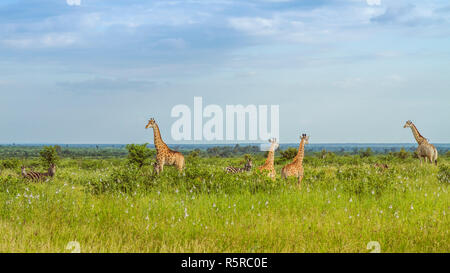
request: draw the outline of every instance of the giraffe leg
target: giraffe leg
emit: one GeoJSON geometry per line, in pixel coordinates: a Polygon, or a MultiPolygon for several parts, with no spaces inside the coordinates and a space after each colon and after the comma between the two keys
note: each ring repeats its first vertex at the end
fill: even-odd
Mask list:
{"type": "Polygon", "coordinates": [[[301,189],[301,184],[303,177],[303,175],[299,175],[298,178],[298,188],[301,189]]]}
{"type": "Polygon", "coordinates": [[[177,162],[176,166],[180,174],[183,171],[184,167],[184,157],[183,157],[181,158],[180,158],[177,162]]]}
{"type": "Polygon", "coordinates": [[[157,175],[158,175],[163,171],[163,167],[165,163],[164,159],[160,159],[158,160],[157,160],[155,168],[157,175]]]}

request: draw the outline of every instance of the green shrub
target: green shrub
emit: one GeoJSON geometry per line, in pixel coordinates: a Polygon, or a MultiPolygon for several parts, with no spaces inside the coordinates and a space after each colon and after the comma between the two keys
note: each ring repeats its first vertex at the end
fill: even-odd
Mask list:
{"type": "Polygon", "coordinates": [[[42,150],[39,152],[40,156],[40,160],[42,164],[44,167],[48,167],[51,164],[57,164],[58,160],[59,162],[59,157],[58,155],[56,146],[44,146],[43,150],[42,150]]]}
{"type": "Polygon", "coordinates": [[[410,155],[409,151],[408,153],[404,148],[400,148],[402,149],[394,155],[397,155],[395,156],[403,160],[409,157],[410,155]]]}
{"type": "Polygon", "coordinates": [[[114,168],[112,172],[108,177],[104,178],[99,178],[98,180],[90,182],[90,189],[93,193],[98,194],[110,192],[134,193],[139,190],[145,189],[151,180],[147,174],[148,168],[140,168],[136,165],[127,165],[114,168]]]}
{"type": "Polygon", "coordinates": [[[437,174],[438,179],[440,182],[450,184],[450,167],[447,165],[440,165],[439,167],[438,176],[437,174]]]}
{"type": "Polygon", "coordinates": [[[361,158],[368,157],[372,156],[373,154],[373,152],[371,148],[370,147],[368,148],[364,151],[360,151],[360,156],[361,158]]]}
{"type": "Polygon", "coordinates": [[[370,175],[371,170],[369,168],[355,167],[351,167],[344,169],[339,169],[336,174],[336,176],[338,179],[340,187],[346,192],[353,194],[360,195],[367,194],[379,196],[393,184],[394,178],[387,172],[383,175],[370,175]]]}
{"type": "Polygon", "coordinates": [[[139,145],[140,144],[130,144],[126,145],[126,149],[128,150],[128,161],[131,165],[135,165],[141,168],[145,165],[149,163],[151,158],[154,154],[154,152],[147,147],[147,143],[139,145]]]}
{"type": "Polygon", "coordinates": [[[12,159],[8,159],[1,161],[1,167],[5,168],[6,169],[15,169],[20,168],[21,163],[18,159],[14,158],[10,158],[12,159]]]}
{"type": "Polygon", "coordinates": [[[297,154],[298,153],[297,149],[293,148],[288,148],[288,149],[281,151],[280,150],[281,157],[285,160],[290,160],[294,158],[297,154]]]}

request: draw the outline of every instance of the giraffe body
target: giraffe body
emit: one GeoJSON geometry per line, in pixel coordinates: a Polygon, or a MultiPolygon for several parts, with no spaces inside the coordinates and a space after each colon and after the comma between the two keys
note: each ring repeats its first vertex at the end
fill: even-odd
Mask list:
{"type": "Polygon", "coordinates": [[[437,150],[434,145],[427,143],[421,143],[416,150],[417,155],[418,155],[420,160],[424,159],[424,160],[426,164],[428,160],[430,164],[434,162],[437,166],[437,160],[438,154],[437,150]]]}
{"type": "Polygon", "coordinates": [[[415,125],[409,120],[405,123],[404,128],[411,128],[413,135],[415,139],[418,144],[418,149],[417,147],[416,152],[418,156],[421,163],[422,163],[422,159],[423,157],[426,164],[427,160],[431,163],[435,163],[437,166],[438,152],[434,145],[430,144],[426,138],[422,136],[415,125]]]}
{"type": "Polygon", "coordinates": [[[274,138],[275,139],[270,139],[269,141],[271,144],[271,146],[266,160],[264,164],[258,168],[259,170],[263,172],[267,172],[267,174],[270,178],[274,180],[276,176],[276,172],[274,166],[274,158],[275,150],[278,148],[279,144],[278,144],[276,139],[274,138]]]}
{"type": "Polygon", "coordinates": [[[303,134],[300,141],[298,153],[291,163],[288,164],[283,167],[281,171],[281,177],[285,179],[289,177],[297,177],[298,181],[298,185],[300,186],[304,175],[303,161],[304,155],[304,146],[308,143],[309,137],[304,134],[303,134]]]}
{"type": "Polygon", "coordinates": [[[156,162],[154,165],[154,169],[158,175],[160,173],[163,171],[164,165],[175,166],[180,173],[184,169],[185,163],[184,156],[180,152],[172,150],[166,145],[162,139],[159,128],[154,119],[152,117],[146,127],[147,128],[152,127],[154,131],[154,143],[157,153],[156,158],[156,162]]]}

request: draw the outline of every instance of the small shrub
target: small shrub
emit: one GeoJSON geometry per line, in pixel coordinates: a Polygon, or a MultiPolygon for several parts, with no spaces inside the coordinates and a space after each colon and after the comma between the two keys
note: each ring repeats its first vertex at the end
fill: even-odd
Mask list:
{"type": "Polygon", "coordinates": [[[15,158],[10,158],[12,159],[3,160],[0,165],[2,167],[6,169],[15,169],[20,167],[20,165],[21,165],[19,160],[15,158]]]}
{"type": "Polygon", "coordinates": [[[40,156],[40,160],[42,164],[44,167],[48,167],[51,164],[55,164],[59,161],[59,157],[57,152],[57,148],[54,146],[44,146],[43,150],[42,150],[39,152],[40,156]]]}
{"type": "Polygon", "coordinates": [[[96,181],[90,183],[92,193],[99,194],[109,192],[115,192],[132,193],[136,192],[139,188],[143,189],[150,181],[144,173],[142,168],[140,168],[135,165],[128,165],[114,168],[111,174],[105,179],[100,179],[96,181]]]}
{"type": "Polygon", "coordinates": [[[152,150],[151,150],[147,147],[147,143],[141,145],[137,144],[130,144],[126,145],[126,149],[128,150],[128,161],[131,165],[135,165],[141,168],[146,164],[150,163],[150,159],[154,154],[152,150]]]}
{"type": "Polygon", "coordinates": [[[196,149],[192,151],[188,154],[188,159],[194,159],[199,158],[200,154],[200,149],[196,149]]]}
{"type": "Polygon", "coordinates": [[[410,155],[410,153],[408,152],[403,148],[402,147],[400,151],[396,153],[396,157],[397,157],[403,160],[409,157],[410,155]]]}
{"type": "Polygon", "coordinates": [[[293,148],[289,148],[283,151],[280,151],[281,157],[285,160],[290,160],[294,158],[297,154],[298,153],[297,149],[293,148]]]}
{"type": "Polygon", "coordinates": [[[440,182],[450,184],[450,167],[447,165],[440,165],[439,167],[438,176],[437,174],[438,179],[440,182]]]}
{"type": "Polygon", "coordinates": [[[368,148],[364,151],[360,151],[360,156],[361,158],[368,157],[372,156],[373,154],[373,152],[371,148],[370,147],[368,148]]]}

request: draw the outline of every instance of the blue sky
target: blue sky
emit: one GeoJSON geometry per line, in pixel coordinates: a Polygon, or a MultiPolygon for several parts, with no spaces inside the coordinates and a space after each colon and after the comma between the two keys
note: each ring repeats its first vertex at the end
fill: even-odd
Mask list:
{"type": "Polygon", "coordinates": [[[441,0],[404,1],[400,0],[306,0],[302,1],[276,0],[151,1],[137,0],[2,0],[0,6],[0,143],[135,143],[152,142],[152,131],[143,129],[149,116],[156,119],[167,142],[174,143],[170,138],[170,128],[175,119],[170,116],[171,108],[179,103],[193,106],[193,96],[202,96],[204,104],[217,104],[225,108],[225,104],[276,104],[280,106],[280,142],[297,142],[300,132],[311,134],[310,143],[337,142],[414,142],[411,131],[401,128],[407,119],[413,120],[423,135],[437,143],[450,143],[450,2],[441,0]]]}

